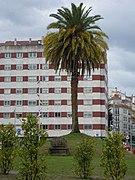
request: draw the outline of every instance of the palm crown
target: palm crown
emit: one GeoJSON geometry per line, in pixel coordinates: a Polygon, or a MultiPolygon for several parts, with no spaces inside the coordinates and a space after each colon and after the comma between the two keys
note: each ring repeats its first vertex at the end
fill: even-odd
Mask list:
{"type": "Polygon", "coordinates": [[[106,51],[108,48],[108,46],[104,38],[108,36],[103,32],[101,30],[96,24],[95,26],[95,22],[103,18],[100,15],[90,16],[89,15],[92,9],[91,7],[87,10],[85,12],[85,6],[83,9],[83,3],[81,3],[78,7],[72,3],[71,6],[71,11],[68,9],[64,7],[58,10],[57,14],[51,14],[50,16],[55,18],[58,21],[51,23],[48,27],[48,29],[58,29],[58,31],[49,33],[44,40],[45,46],[45,50],[44,50],[46,57],[46,61],[50,61],[51,58],[51,62],[54,66],[54,68],[57,72],[57,70],[65,69],[69,72],[73,72],[77,70],[75,69],[81,70],[81,74],[83,75],[86,69],[89,74],[90,74],[92,68],[98,67],[101,63],[102,61],[106,62],[106,51]]]}

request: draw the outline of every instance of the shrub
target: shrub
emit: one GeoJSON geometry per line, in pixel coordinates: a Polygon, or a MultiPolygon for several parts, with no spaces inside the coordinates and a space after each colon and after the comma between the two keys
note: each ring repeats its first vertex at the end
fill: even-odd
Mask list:
{"type": "Polygon", "coordinates": [[[118,180],[123,179],[125,175],[127,170],[127,166],[125,162],[125,151],[123,145],[122,138],[123,140],[123,135],[118,132],[115,133],[111,135],[110,133],[108,136],[109,137],[104,140],[102,153],[101,160],[101,166],[105,167],[104,168],[104,173],[107,179],[108,178],[110,177],[114,180],[118,180]]]}
{"type": "Polygon", "coordinates": [[[44,144],[46,139],[47,135],[46,131],[40,129],[39,127],[37,118],[31,114],[27,114],[27,118],[25,119],[23,119],[22,127],[24,131],[24,136],[20,144],[19,153],[20,158],[19,173],[19,177],[21,180],[25,179],[26,180],[30,180],[45,179],[46,164],[45,163],[45,156],[39,154],[41,146],[44,144]]]}
{"type": "Polygon", "coordinates": [[[77,147],[77,148],[74,154],[74,168],[75,174],[81,177],[82,178],[88,178],[90,176],[93,169],[92,163],[93,155],[94,155],[95,143],[93,139],[91,138],[86,138],[81,141],[77,147]]]}
{"type": "Polygon", "coordinates": [[[3,125],[0,126],[0,141],[1,145],[0,150],[0,169],[3,174],[8,174],[11,169],[13,168],[13,162],[15,157],[16,141],[16,134],[14,128],[15,127],[11,124],[9,124],[5,126],[3,125]]]}

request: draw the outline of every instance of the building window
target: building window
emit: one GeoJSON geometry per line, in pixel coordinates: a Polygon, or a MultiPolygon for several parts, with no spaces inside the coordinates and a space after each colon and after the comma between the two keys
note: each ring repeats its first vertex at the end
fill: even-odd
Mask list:
{"type": "Polygon", "coordinates": [[[114,108],[114,113],[115,115],[119,115],[119,108],[114,108]]]}
{"type": "Polygon", "coordinates": [[[16,100],[16,106],[22,106],[22,101],[20,100],[16,100]]]}
{"type": "Polygon", "coordinates": [[[23,81],[23,77],[21,76],[17,76],[16,78],[16,82],[22,82],[23,81]]]}
{"type": "Polygon", "coordinates": [[[11,58],[11,53],[5,53],[5,58],[11,58]]]}
{"type": "Polygon", "coordinates": [[[127,122],[127,117],[125,115],[123,118],[124,119],[122,120],[127,122]]]}
{"type": "Polygon", "coordinates": [[[84,130],[85,129],[87,130],[92,129],[92,125],[90,124],[85,124],[84,126],[84,130]]]}
{"type": "Polygon", "coordinates": [[[35,88],[28,88],[28,93],[31,94],[36,94],[37,93],[37,89],[35,88]]]}
{"type": "Polygon", "coordinates": [[[54,127],[55,130],[60,130],[61,129],[61,125],[60,124],[56,124],[54,127]]]}
{"type": "Polygon", "coordinates": [[[92,87],[84,87],[84,93],[92,93],[92,87]]]}
{"type": "Polygon", "coordinates": [[[127,109],[123,109],[123,113],[126,114],[127,114],[127,109]]]}
{"type": "Polygon", "coordinates": [[[55,117],[61,117],[61,113],[59,112],[55,112],[55,117]]]}
{"type": "Polygon", "coordinates": [[[70,106],[71,104],[71,100],[67,100],[67,105],[70,106]]]}
{"type": "Polygon", "coordinates": [[[22,70],[23,69],[23,65],[21,64],[17,64],[16,66],[16,70],[22,70]]]}
{"type": "Polygon", "coordinates": [[[10,106],[10,101],[6,100],[5,102],[4,100],[4,106],[10,106]]]}
{"type": "Polygon", "coordinates": [[[71,81],[71,76],[69,75],[67,75],[67,81],[71,81]]]}
{"type": "Polygon", "coordinates": [[[16,58],[23,58],[23,53],[19,52],[17,53],[16,54],[16,58]]]}
{"type": "Polygon", "coordinates": [[[36,100],[29,100],[28,103],[29,106],[36,106],[36,100]]]}
{"type": "Polygon", "coordinates": [[[42,100],[42,105],[44,106],[48,106],[48,100],[42,100]]]}
{"type": "Polygon", "coordinates": [[[72,128],[72,124],[68,124],[67,126],[68,127],[66,128],[71,130],[72,128]]]}
{"type": "Polygon", "coordinates": [[[56,75],[55,77],[55,81],[61,81],[61,76],[56,75]]]}
{"type": "Polygon", "coordinates": [[[84,75],[83,78],[85,80],[92,80],[92,76],[90,75],[91,76],[87,75],[84,75]]]}
{"type": "Polygon", "coordinates": [[[29,64],[28,67],[29,70],[36,70],[37,68],[37,64],[29,64]]]}
{"type": "Polygon", "coordinates": [[[37,117],[37,113],[36,112],[32,112],[32,115],[36,117],[37,117]]]}
{"type": "Polygon", "coordinates": [[[11,77],[9,76],[5,77],[4,78],[4,82],[11,82],[11,77]]]}
{"type": "Polygon", "coordinates": [[[29,52],[28,55],[29,58],[36,58],[37,57],[37,53],[35,52],[29,52]]]}
{"type": "Polygon", "coordinates": [[[118,122],[119,122],[119,116],[115,116],[115,121],[118,122]]]}
{"type": "Polygon", "coordinates": [[[16,94],[22,94],[22,89],[21,88],[17,88],[16,90],[16,94]]]}
{"type": "Polygon", "coordinates": [[[86,99],[88,100],[84,100],[84,105],[92,105],[92,100],[90,99],[86,99]]]}
{"type": "Polygon", "coordinates": [[[28,79],[29,82],[36,82],[37,81],[37,77],[35,76],[29,76],[28,79]]]}
{"type": "Polygon", "coordinates": [[[59,105],[57,106],[61,105],[61,100],[55,100],[55,104],[53,105],[59,105]]]}
{"type": "Polygon", "coordinates": [[[10,89],[9,88],[5,88],[4,90],[4,94],[10,94],[10,89]]]}
{"type": "Polygon", "coordinates": [[[72,117],[72,113],[71,112],[67,112],[67,117],[70,118],[72,117]]]}
{"type": "Polygon", "coordinates": [[[7,118],[5,119],[10,118],[10,113],[4,113],[4,118],[7,118]]]}
{"type": "Polygon", "coordinates": [[[42,112],[42,117],[48,117],[48,112],[42,112]]]}
{"type": "Polygon", "coordinates": [[[123,128],[126,129],[127,129],[127,124],[123,124],[123,128]]]}
{"type": "Polygon", "coordinates": [[[16,114],[16,118],[21,118],[22,117],[22,113],[17,112],[16,114]]]}
{"type": "Polygon", "coordinates": [[[48,125],[42,125],[42,128],[46,130],[48,130],[48,128],[49,130],[48,125]]]}
{"type": "Polygon", "coordinates": [[[67,88],[67,93],[70,94],[71,94],[71,88],[67,88]]]}
{"type": "Polygon", "coordinates": [[[16,66],[16,70],[22,70],[23,69],[23,65],[21,64],[17,64],[16,66]]]}
{"type": "Polygon", "coordinates": [[[92,116],[92,112],[84,112],[84,117],[87,118],[91,118],[92,116]]]}
{"type": "Polygon", "coordinates": [[[61,88],[55,88],[55,92],[56,94],[60,94],[61,92],[61,88]]]}
{"type": "Polygon", "coordinates": [[[49,77],[47,76],[42,76],[42,81],[49,81],[49,77]]]}
{"type": "Polygon", "coordinates": [[[7,70],[11,70],[11,65],[8,64],[4,66],[4,69],[7,70]]]}
{"type": "Polygon", "coordinates": [[[42,69],[45,70],[49,69],[49,64],[42,64],[42,69]]]}
{"type": "Polygon", "coordinates": [[[42,88],[42,93],[44,94],[48,94],[49,92],[48,88],[42,88]]]}

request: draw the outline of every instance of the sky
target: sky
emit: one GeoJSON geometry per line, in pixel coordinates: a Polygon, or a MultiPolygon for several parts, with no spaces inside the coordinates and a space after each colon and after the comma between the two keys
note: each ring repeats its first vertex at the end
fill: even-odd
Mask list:
{"type": "Polygon", "coordinates": [[[109,87],[113,88],[117,87],[118,90],[124,93],[129,96],[131,95],[135,95],[135,39],[135,0],[82,0],[84,1],[76,0],[0,0],[0,42],[3,42],[16,39],[19,40],[28,40],[30,37],[34,40],[39,39],[47,34],[47,27],[49,23],[50,23],[56,20],[48,16],[52,13],[56,13],[58,8],[61,8],[62,6],[70,8],[71,2],[72,2],[78,5],[82,2],[86,8],[92,7],[91,15],[99,14],[104,18],[97,23],[101,28],[109,37],[107,41],[109,45],[109,49],[107,53],[108,59],[108,67],[109,87]]]}

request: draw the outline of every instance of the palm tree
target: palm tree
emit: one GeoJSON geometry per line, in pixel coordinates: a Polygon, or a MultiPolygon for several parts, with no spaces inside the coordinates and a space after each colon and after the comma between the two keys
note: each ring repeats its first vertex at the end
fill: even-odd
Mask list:
{"type": "Polygon", "coordinates": [[[92,6],[86,10],[82,3],[77,7],[75,4],[71,3],[71,11],[67,8],[63,7],[57,10],[57,14],[49,14],[58,21],[52,23],[48,25],[47,29],[57,29],[57,31],[49,32],[44,38],[44,53],[46,58],[46,62],[53,64],[55,72],[65,70],[71,75],[71,90],[72,112],[72,132],[79,132],[78,115],[77,91],[78,89],[78,76],[82,75],[83,76],[86,71],[89,76],[91,73],[91,69],[98,68],[102,62],[106,63],[107,58],[106,57],[106,50],[109,48],[104,38],[107,38],[107,35],[94,23],[103,18],[99,15],[91,16],[89,15],[92,9],[92,6]]]}

